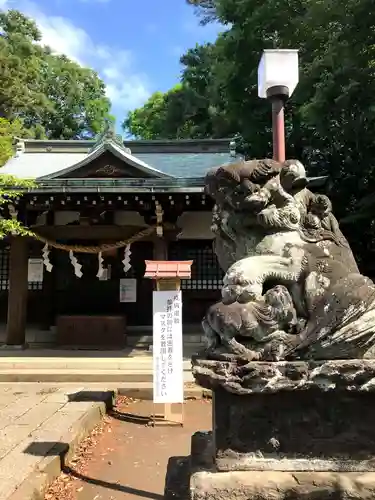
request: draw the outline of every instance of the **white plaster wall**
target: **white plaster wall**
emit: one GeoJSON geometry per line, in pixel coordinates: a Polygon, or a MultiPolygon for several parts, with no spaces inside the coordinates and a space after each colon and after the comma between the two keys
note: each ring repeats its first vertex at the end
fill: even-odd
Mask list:
{"type": "Polygon", "coordinates": [[[212,211],[203,212],[199,211],[193,212],[184,212],[179,218],[177,222],[178,226],[182,229],[178,239],[213,239],[214,236],[210,229],[212,221],[212,211]]]}

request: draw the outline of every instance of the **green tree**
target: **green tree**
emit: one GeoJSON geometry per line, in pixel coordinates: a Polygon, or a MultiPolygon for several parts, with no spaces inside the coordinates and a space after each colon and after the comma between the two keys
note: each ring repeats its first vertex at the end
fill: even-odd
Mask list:
{"type": "Polygon", "coordinates": [[[0,116],[11,120],[32,113],[36,115],[40,114],[49,104],[48,98],[43,92],[41,86],[41,77],[43,57],[43,48],[37,43],[41,40],[41,35],[34,22],[28,19],[18,11],[11,10],[7,12],[0,12],[0,29],[2,33],[0,39],[0,116]]]}
{"type": "Polygon", "coordinates": [[[193,138],[197,136],[192,119],[198,106],[199,109],[198,98],[189,87],[179,84],[169,91],[165,93],[159,92],[154,93],[145,104],[145,105],[129,113],[123,124],[123,128],[130,134],[139,139],[158,139],[193,138]]]}
{"type": "Polygon", "coordinates": [[[165,95],[161,92],[155,92],[148,100],[143,107],[130,111],[123,123],[123,128],[131,135],[138,139],[144,139],[148,140],[157,138],[161,132],[160,124],[163,119],[165,108],[165,95]]]}
{"type": "MultiPolygon", "coordinates": [[[[64,56],[54,55],[50,49],[41,45],[41,33],[34,22],[15,9],[0,13],[0,168],[13,155],[15,137],[67,139],[93,137],[102,130],[106,120],[113,118],[109,116],[110,103],[106,97],[104,84],[93,70],[81,67],[64,56]]],[[[19,179],[8,175],[0,175],[0,206],[7,204],[15,197],[22,196],[24,188],[33,187],[33,181],[19,179]]],[[[29,234],[28,229],[15,219],[0,217],[0,239],[9,233],[29,234]]]]}
{"type": "Polygon", "coordinates": [[[15,120],[11,122],[4,118],[0,118],[0,168],[13,156],[14,152],[14,142],[16,137],[22,138],[28,135],[28,132],[26,132],[21,121],[19,120],[15,120]]]}
{"type": "Polygon", "coordinates": [[[44,129],[46,136],[52,139],[74,139],[94,137],[103,128],[105,120],[109,117],[110,103],[106,97],[104,83],[93,70],[80,66],[66,57],[53,54],[49,48],[41,45],[41,34],[36,24],[18,11],[10,10],[5,12],[0,12],[0,30],[3,34],[0,38],[0,116],[9,120],[21,118],[25,127],[34,130],[38,127],[44,129]]]}
{"type": "Polygon", "coordinates": [[[15,154],[14,145],[18,138],[36,138],[40,139],[45,138],[44,130],[38,126],[34,128],[25,128],[25,127],[21,119],[17,119],[10,121],[4,118],[0,118],[0,168],[15,154]]]}
{"type": "Polygon", "coordinates": [[[220,87],[213,86],[213,80],[212,66],[215,59],[215,44],[203,44],[188,50],[180,59],[182,65],[181,82],[172,89],[165,93],[157,92],[153,94],[145,105],[129,113],[123,124],[123,128],[129,133],[138,138],[151,139],[194,138],[221,137],[226,134],[229,127],[222,105],[224,101],[220,94],[220,87]]]}
{"type": "Polygon", "coordinates": [[[197,15],[200,17],[202,26],[214,21],[218,20],[217,19],[217,8],[215,0],[186,0],[187,4],[195,7],[197,15]]]}
{"type": "Polygon", "coordinates": [[[300,52],[300,82],[294,94],[287,104],[286,123],[288,157],[299,157],[307,166],[311,175],[329,174],[333,187],[331,194],[336,214],[347,222],[344,228],[359,259],[366,267],[372,260],[375,242],[374,203],[375,175],[373,130],[375,126],[375,109],[373,102],[375,79],[375,11],[370,0],[348,0],[344,8],[341,0],[326,2],[314,0],[185,0],[196,9],[202,23],[214,21],[223,23],[228,29],[218,37],[211,55],[209,88],[207,93],[220,110],[228,132],[241,134],[247,155],[254,157],[268,156],[271,152],[271,116],[269,103],[257,97],[257,68],[261,52],[266,48],[297,48],[300,52]]]}
{"type": "Polygon", "coordinates": [[[44,95],[48,96],[49,106],[45,108],[42,116],[30,116],[30,122],[41,120],[48,138],[70,139],[75,138],[92,138],[102,130],[105,120],[109,118],[110,102],[105,96],[105,86],[103,82],[93,70],[82,67],[71,61],[65,56],[58,56],[46,53],[44,57],[43,66],[43,75],[42,88],[44,95]]]}
{"type": "MultiPolygon", "coordinates": [[[[24,128],[21,120],[15,120],[12,122],[0,117],[0,168],[14,155],[14,140],[16,136],[17,138],[35,136],[34,132],[24,128]]],[[[19,179],[9,175],[2,175],[0,169],[0,209],[5,205],[10,203],[13,199],[22,195],[22,189],[27,188],[31,188],[34,184],[32,181],[19,179]]],[[[13,233],[26,235],[30,233],[17,219],[0,217],[0,239],[9,234],[13,233]]]]}

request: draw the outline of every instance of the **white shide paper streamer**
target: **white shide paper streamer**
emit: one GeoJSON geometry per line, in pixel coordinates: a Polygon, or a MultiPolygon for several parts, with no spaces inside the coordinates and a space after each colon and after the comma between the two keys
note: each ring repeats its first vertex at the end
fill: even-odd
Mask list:
{"type": "Polygon", "coordinates": [[[127,273],[131,268],[130,257],[131,259],[131,246],[129,245],[127,245],[124,250],[124,259],[122,260],[123,268],[124,272],[127,273]]]}
{"type": "Polygon", "coordinates": [[[52,263],[50,262],[49,255],[50,251],[47,243],[46,243],[43,248],[42,255],[43,259],[43,263],[47,271],[50,272],[52,271],[53,267],[52,263]]]}
{"type": "Polygon", "coordinates": [[[98,271],[96,277],[100,279],[101,278],[103,277],[105,270],[103,266],[103,261],[102,252],[99,252],[98,255],[98,271]]]}
{"type": "Polygon", "coordinates": [[[78,261],[76,257],[74,256],[73,251],[70,251],[69,253],[69,257],[71,262],[74,269],[75,276],[79,278],[81,278],[83,274],[81,270],[82,266],[78,261]]]}

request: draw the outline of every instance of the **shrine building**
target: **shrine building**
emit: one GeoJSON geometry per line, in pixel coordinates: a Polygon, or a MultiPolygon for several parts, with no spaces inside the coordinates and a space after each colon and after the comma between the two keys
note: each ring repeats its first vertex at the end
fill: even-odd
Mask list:
{"type": "MultiPolygon", "coordinates": [[[[35,179],[35,186],[10,203],[4,216],[16,217],[34,232],[38,237],[12,237],[0,241],[0,319],[5,331],[2,342],[9,345],[24,345],[26,329],[32,328],[40,333],[35,343],[46,345],[102,347],[122,347],[130,337],[138,336],[152,331],[152,300],[153,280],[144,277],[146,260],[193,261],[191,279],[181,281],[184,331],[200,331],[200,322],[208,306],[219,299],[223,274],[218,265],[212,246],[213,235],[210,230],[213,201],[204,194],[204,175],[213,167],[239,160],[234,142],[229,139],[150,141],[121,141],[112,134],[104,133],[98,141],[72,140],[19,140],[15,155],[2,169],[2,173],[25,179],[35,179]]],[[[310,178],[314,191],[324,188],[325,178],[310,178]]]]}

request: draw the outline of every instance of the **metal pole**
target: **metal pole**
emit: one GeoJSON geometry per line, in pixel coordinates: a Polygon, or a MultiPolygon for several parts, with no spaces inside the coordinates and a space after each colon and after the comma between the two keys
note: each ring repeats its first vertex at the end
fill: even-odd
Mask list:
{"type": "Polygon", "coordinates": [[[280,162],[285,162],[285,134],[284,111],[284,99],[274,96],[271,100],[272,104],[272,118],[273,140],[273,160],[280,162]]]}

